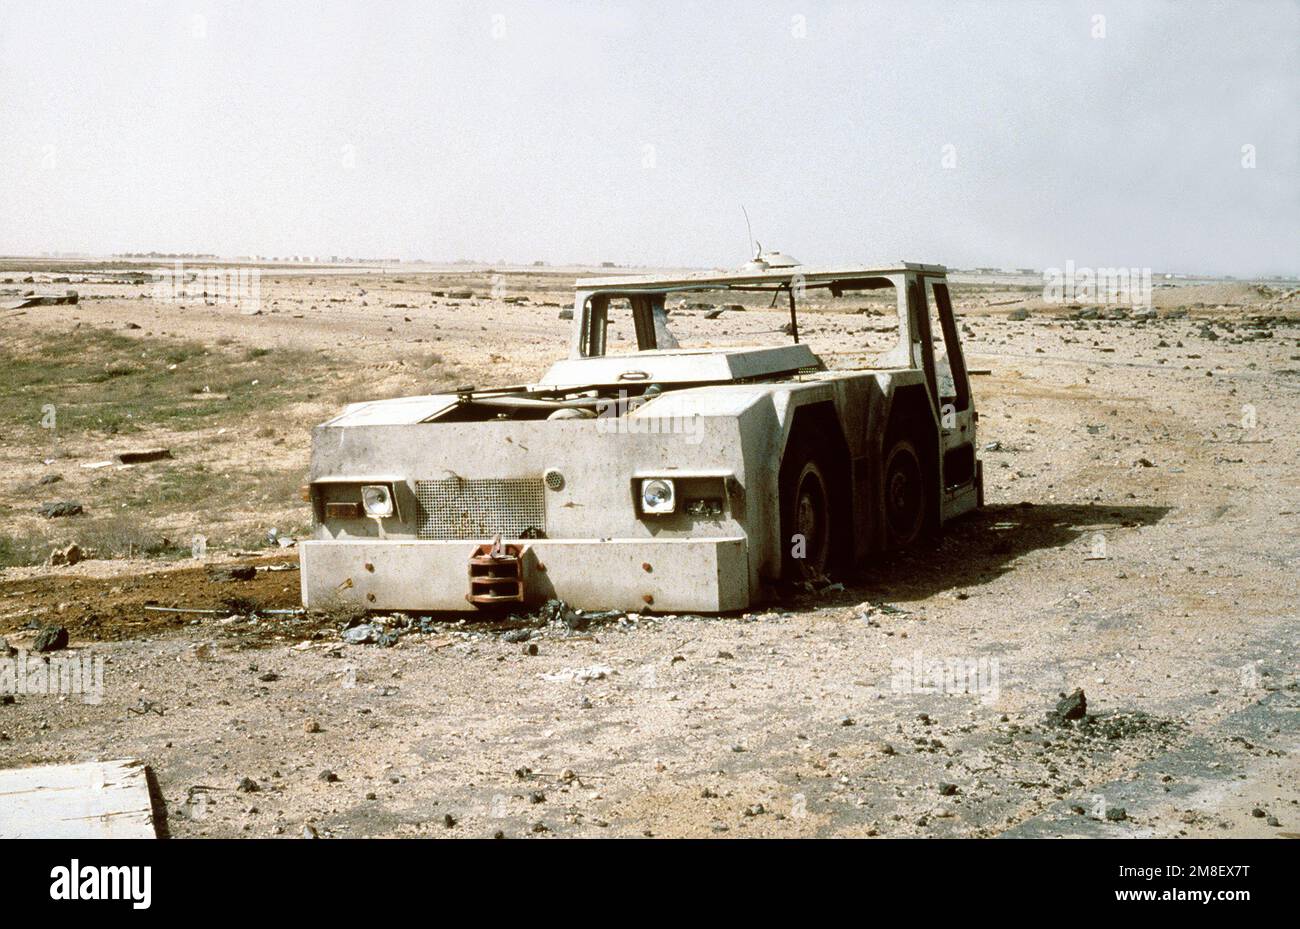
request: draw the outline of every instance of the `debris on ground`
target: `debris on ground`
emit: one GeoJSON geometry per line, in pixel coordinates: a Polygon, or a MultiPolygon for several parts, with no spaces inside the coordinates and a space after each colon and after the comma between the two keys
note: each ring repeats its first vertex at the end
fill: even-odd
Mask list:
{"type": "Polygon", "coordinates": [[[0,308],[7,309],[22,309],[39,306],[54,305],[77,305],[79,298],[76,290],[66,290],[64,295],[60,296],[54,295],[33,295],[0,304],[0,308]]]}
{"type": "Polygon", "coordinates": [[[38,510],[39,514],[48,519],[68,517],[84,514],[84,509],[81,503],[74,501],[53,501],[40,504],[38,510]]]}
{"type": "Polygon", "coordinates": [[[69,638],[68,630],[62,626],[46,626],[40,630],[33,643],[33,651],[40,653],[46,653],[64,649],[68,646],[69,638]]]}
{"type": "Polygon", "coordinates": [[[1080,720],[1086,716],[1087,706],[1086,696],[1082,689],[1077,688],[1068,695],[1063,694],[1053,710],[1048,715],[1049,720],[1059,725],[1071,720],[1080,720]]]}
{"type": "Polygon", "coordinates": [[[114,457],[119,464],[127,465],[150,462],[173,458],[169,448],[153,448],[120,452],[114,457]]]}
{"type": "Polygon", "coordinates": [[[74,542],[64,548],[52,550],[46,561],[47,566],[68,566],[75,565],[83,559],[83,552],[80,546],[74,542]]]}
{"type": "Polygon", "coordinates": [[[611,667],[600,665],[593,665],[588,667],[578,668],[567,668],[557,672],[543,673],[539,677],[549,682],[572,682],[583,683],[594,680],[603,680],[615,672],[611,667]]]}
{"type": "Polygon", "coordinates": [[[240,581],[250,581],[256,576],[257,570],[254,565],[235,565],[231,566],[209,567],[209,576],[212,581],[218,583],[224,583],[240,581]]]}

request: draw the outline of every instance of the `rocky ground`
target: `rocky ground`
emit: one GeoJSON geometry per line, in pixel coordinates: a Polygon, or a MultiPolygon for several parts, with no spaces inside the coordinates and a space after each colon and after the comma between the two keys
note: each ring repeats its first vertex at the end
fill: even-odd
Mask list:
{"type": "MultiPolygon", "coordinates": [[[[307,516],[291,490],[306,466],[309,427],[349,400],[466,384],[526,383],[565,350],[568,323],[559,318],[574,274],[469,269],[263,276],[260,312],[217,302],[157,300],[149,285],[90,273],[123,270],[10,262],[0,268],[0,294],[78,288],[80,304],[0,311],[0,334],[48,366],[6,386],[0,497],[11,557],[0,579],[0,635],[25,650],[49,627],[67,628],[71,647],[106,659],[104,700],[22,695],[0,704],[0,764],[11,766],[133,756],[153,767],[172,836],[687,836],[1300,835],[1296,608],[1300,471],[1300,299],[1281,283],[1191,282],[1156,289],[1154,319],[1089,304],[1047,306],[1025,282],[955,279],[974,382],[988,507],[955,525],[935,549],[887,557],[838,585],[735,617],[534,615],[495,625],[385,617],[366,645],[344,641],[344,617],[273,614],[298,603],[294,552],[266,538],[303,532],[307,516]],[[141,357],[107,384],[67,367],[66,356],[93,360],[87,347],[141,357]],[[94,468],[126,444],[171,447],[171,460],[94,468]],[[140,378],[131,422],[84,413],[140,378]],[[77,542],[88,557],[75,565],[43,565],[48,550],[77,542]],[[83,515],[47,519],[35,511],[40,502],[81,502],[83,515]],[[101,527],[107,511],[131,523],[126,551],[101,527]],[[197,378],[167,404],[169,363],[197,378]],[[198,532],[210,540],[204,565],[184,556],[198,532]],[[55,404],[66,427],[41,429],[44,404],[55,404]],[[209,346],[168,362],[166,344],[209,346]],[[246,580],[211,570],[247,564],[246,580]]],[[[832,365],[851,367],[888,343],[888,320],[878,299],[847,298],[808,307],[800,332],[832,365]]],[[[747,299],[742,310],[678,309],[670,319],[686,343],[779,339],[785,313],[747,299]]]]}

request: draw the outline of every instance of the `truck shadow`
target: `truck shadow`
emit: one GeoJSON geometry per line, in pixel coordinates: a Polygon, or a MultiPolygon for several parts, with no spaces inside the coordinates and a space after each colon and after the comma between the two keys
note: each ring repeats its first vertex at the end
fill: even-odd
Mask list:
{"type": "Polygon", "coordinates": [[[1022,504],[991,505],[949,524],[941,541],[927,548],[879,556],[844,579],[845,591],[818,598],[820,605],[859,603],[862,599],[919,600],[941,593],[984,584],[1013,569],[1018,558],[1037,550],[1077,546],[1080,566],[1089,558],[1105,558],[1114,530],[1154,525],[1168,513],[1171,507],[1074,504],[1022,504]]]}

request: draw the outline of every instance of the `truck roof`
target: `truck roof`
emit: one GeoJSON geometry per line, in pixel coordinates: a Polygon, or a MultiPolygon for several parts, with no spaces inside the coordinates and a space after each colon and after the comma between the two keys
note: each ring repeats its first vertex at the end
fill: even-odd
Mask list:
{"type": "Polygon", "coordinates": [[[640,293],[666,291],[763,288],[789,286],[798,278],[805,287],[828,286],[838,281],[852,280],[908,271],[915,272],[945,274],[947,269],[941,265],[899,261],[891,263],[872,265],[851,265],[825,268],[775,267],[765,269],[747,268],[735,271],[712,271],[664,276],[652,275],[639,276],[631,275],[577,279],[576,290],[620,293],[640,293]]]}

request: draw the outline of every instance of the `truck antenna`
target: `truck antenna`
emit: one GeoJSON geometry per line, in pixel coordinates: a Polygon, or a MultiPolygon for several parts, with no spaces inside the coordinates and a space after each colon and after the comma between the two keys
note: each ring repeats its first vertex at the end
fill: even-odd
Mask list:
{"type": "MultiPolygon", "coordinates": [[[[741,208],[745,218],[750,249],[754,251],[755,245],[752,233],[752,229],[747,211],[742,203],[741,208]]],[[[757,257],[757,253],[755,253],[755,257],[757,257]]]]}

